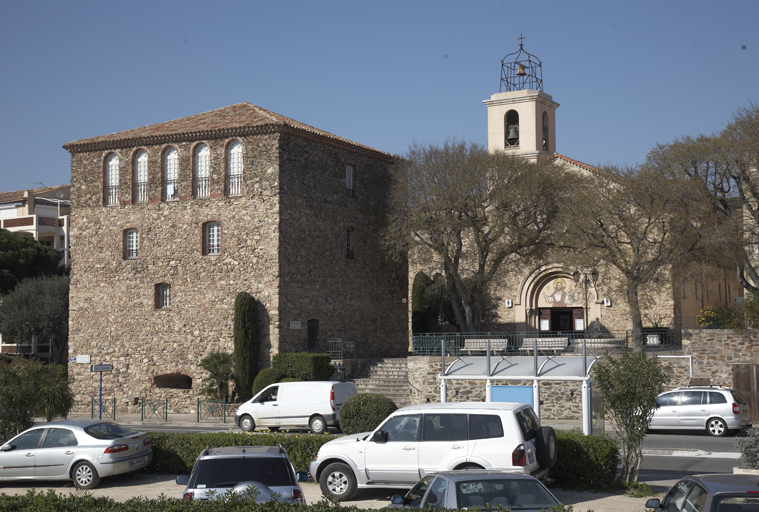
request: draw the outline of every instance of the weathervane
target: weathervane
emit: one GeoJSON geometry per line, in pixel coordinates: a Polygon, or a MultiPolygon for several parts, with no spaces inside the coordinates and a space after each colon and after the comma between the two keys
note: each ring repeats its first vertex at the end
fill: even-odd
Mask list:
{"type": "Polygon", "coordinates": [[[519,50],[508,55],[502,59],[501,82],[500,92],[507,91],[513,91],[530,89],[543,90],[542,69],[542,62],[535,56],[525,51],[523,47],[524,36],[521,33],[519,39],[519,50]]]}

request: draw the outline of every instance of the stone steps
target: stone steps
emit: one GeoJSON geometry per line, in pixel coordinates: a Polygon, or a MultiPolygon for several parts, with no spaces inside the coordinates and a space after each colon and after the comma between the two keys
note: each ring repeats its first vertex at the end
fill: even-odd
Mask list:
{"type": "Polygon", "coordinates": [[[371,393],[385,396],[393,401],[399,408],[410,404],[410,388],[406,363],[406,359],[399,358],[371,360],[368,364],[364,366],[358,374],[353,377],[358,393],[371,393]]]}

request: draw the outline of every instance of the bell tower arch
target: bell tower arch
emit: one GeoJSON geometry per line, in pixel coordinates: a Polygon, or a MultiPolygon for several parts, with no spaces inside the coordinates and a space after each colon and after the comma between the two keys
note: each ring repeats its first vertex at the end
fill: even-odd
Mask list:
{"type": "Polygon", "coordinates": [[[523,47],[523,37],[520,36],[519,50],[504,57],[502,63],[500,92],[492,95],[489,100],[484,100],[488,114],[488,148],[490,152],[506,151],[533,159],[546,158],[555,153],[555,128],[556,110],[559,106],[550,95],[543,92],[542,63],[537,57],[525,51],[523,47]]]}

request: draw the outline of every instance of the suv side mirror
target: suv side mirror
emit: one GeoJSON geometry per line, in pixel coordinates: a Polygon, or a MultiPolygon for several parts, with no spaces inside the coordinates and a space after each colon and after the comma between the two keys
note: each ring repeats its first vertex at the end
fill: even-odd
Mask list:
{"type": "Polygon", "coordinates": [[[296,480],[299,482],[304,482],[308,480],[308,473],[304,471],[298,471],[296,474],[296,480]]]}
{"type": "Polygon", "coordinates": [[[182,485],[187,486],[189,482],[189,475],[178,475],[176,478],[176,482],[178,485],[182,485]]]}
{"type": "Polygon", "coordinates": [[[378,431],[373,434],[371,441],[377,443],[386,443],[388,440],[388,433],[384,431],[378,431]]]}
{"type": "Polygon", "coordinates": [[[660,500],[657,498],[653,498],[655,499],[650,499],[646,501],[645,508],[648,509],[660,509],[660,500]]]}
{"type": "Polygon", "coordinates": [[[391,497],[391,503],[397,505],[403,505],[404,503],[404,498],[401,494],[396,494],[391,497]]]}

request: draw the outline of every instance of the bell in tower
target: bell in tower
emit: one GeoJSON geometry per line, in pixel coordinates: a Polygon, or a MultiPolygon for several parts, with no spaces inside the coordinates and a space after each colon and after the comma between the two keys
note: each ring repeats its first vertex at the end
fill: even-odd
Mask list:
{"type": "Polygon", "coordinates": [[[506,151],[532,159],[540,159],[550,157],[555,151],[555,111],[560,105],[553,101],[551,96],[543,92],[542,61],[524,49],[524,36],[519,36],[519,49],[503,58],[501,62],[501,76],[499,93],[493,94],[490,99],[484,101],[488,109],[488,147],[490,151],[506,151]]]}

